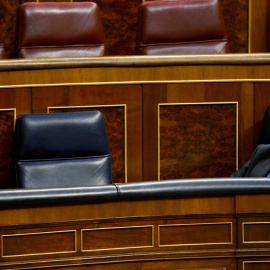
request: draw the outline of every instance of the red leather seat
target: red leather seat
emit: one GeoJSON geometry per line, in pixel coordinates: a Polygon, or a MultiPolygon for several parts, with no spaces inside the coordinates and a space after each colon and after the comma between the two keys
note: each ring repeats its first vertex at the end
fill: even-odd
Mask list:
{"type": "Polygon", "coordinates": [[[19,55],[20,58],[36,58],[59,57],[82,57],[101,56],[105,54],[105,37],[98,6],[92,2],[78,2],[74,3],[68,2],[43,2],[41,3],[29,2],[19,6],[18,23],[18,28],[17,35],[19,55]]]}
{"type": "Polygon", "coordinates": [[[174,1],[153,1],[142,3],[139,8],[139,20],[137,40],[137,53],[143,55],[172,54],[211,54],[224,53],[228,52],[228,48],[225,27],[221,7],[218,0],[178,0],[174,1]]]}

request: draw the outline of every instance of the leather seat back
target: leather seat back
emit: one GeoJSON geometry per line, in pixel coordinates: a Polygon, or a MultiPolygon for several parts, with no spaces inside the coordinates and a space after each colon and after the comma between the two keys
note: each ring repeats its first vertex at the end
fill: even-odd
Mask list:
{"type": "Polygon", "coordinates": [[[18,26],[17,35],[19,55],[20,58],[35,58],[58,57],[82,57],[103,56],[105,53],[105,36],[98,6],[92,2],[79,2],[75,3],[67,2],[43,2],[41,3],[29,2],[20,6],[18,12],[18,26]]]}
{"type": "Polygon", "coordinates": [[[178,0],[174,1],[150,1],[141,4],[139,10],[139,20],[137,40],[137,53],[143,55],[170,54],[211,54],[224,53],[228,52],[228,47],[224,22],[221,8],[219,0],[178,0]]]}
{"type": "Polygon", "coordinates": [[[87,112],[36,114],[30,114],[21,116],[16,122],[13,157],[14,183],[15,187],[24,188],[68,187],[80,186],[103,185],[112,184],[110,155],[103,115],[97,111],[91,111],[87,112]]]}

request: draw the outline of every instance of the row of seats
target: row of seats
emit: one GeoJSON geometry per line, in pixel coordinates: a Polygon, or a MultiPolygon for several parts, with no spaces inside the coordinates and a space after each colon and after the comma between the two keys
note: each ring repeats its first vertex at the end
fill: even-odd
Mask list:
{"type": "MultiPolygon", "coordinates": [[[[106,55],[105,35],[98,6],[92,2],[78,2],[74,3],[66,2],[45,2],[41,3],[29,2],[20,6],[18,10],[17,45],[20,58],[72,57],[84,57],[101,56],[106,55]]],[[[220,4],[218,0],[170,0],[168,1],[150,1],[141,4],[139,8],[137,43],[137,54],[142,55],[173,54],[209,54],[224,53],[228,52],[228,47],[225,28],[220,4]]],[[[2,44],[0,56],[5,59],[4,48],[2,44]]]]}

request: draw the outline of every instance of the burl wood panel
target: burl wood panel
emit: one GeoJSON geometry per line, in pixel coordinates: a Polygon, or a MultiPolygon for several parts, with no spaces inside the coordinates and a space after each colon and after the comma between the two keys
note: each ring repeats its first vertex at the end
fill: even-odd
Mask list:
{"type": "Polygon", "coordinates": [[[97,107],[75,108],[64,108],[58,109],[50,108],[49,112],[52,113],[83,111],[88,111],[97,110],[101,112],[104,116],[106,127],[107,136],[108,140],[111,157],[112,177],[115,182],[120,183],[124,183],[126,179],[125,178],[125,169],[126,171],[125,160],[126,145],[125,138],[125,127],[126,123],[125,114],[125,106],[114,106],[112,107],[97,107]]]}
{"type": "Polygon", "coordinates": [[[5,46],[6,54],[7,58],[13,58],[17,57],[16,52],[15,40],[16,22],[16,18],[17,8],[21,1],[19,0],[0,0],[0,21],[2,29],[3,38],[5,46]]]}
{"type": "Polygon", "coordinates": [[[181,104],[177,105],[161,105],[160,110],[160,179],[190,178],[221,177],[234,171],[236,167],[237,114],[237,108],[236,104],[198,104],[188,105],[181,104]]]}
{"type": "MultiPolygon", "coordinates": [[[[104,1],[98,0],[94,1],[99,5],[103,22],[106,40],[108,55],[132,55],[136,54],[136,39],[138,16],[138,7],[142,0],[134,0],[130,1],[124,0],[108,0],[104,1]]],[[[80,1],[82,0],[75,0],[80,1]]]]}
{"type": "Polygon", "coordinates": [[[11,172],[11,163],[13,138],[14,126],[14,121],[16,116],[14,110],[0,110],[0,189],[6,188],[10,188],[11,172]]]}
{"type": "Polygon", "coordinates": [[[153,226],[146,226],[144,227],[134,227],[112,228],[107,228],[87,230],[82,230],[82,241],[83,251],[107,250],[116,249],[130,248],[134,248],[153,247],[153,226]]]}
{"type": "Polygon", "coordinates": [[[38,255],[51,253],[56,254],[54,253],[76,252],[76,240],[75,231],[63,231],[61,232],[54,232],[46,233],[46,232],[22,234],[6,235],[2,236],[1,240],[3,249],[2,250],[2,257],[34,255],[38,255]]]}
{"type": "Polygon", "coordinates": [[[248,53],[248,32],[249,20],[248,16],[249,12],[249,0],[221,0],[223,10],[223,14],[227,33],[228,36],[229,50],[232,53],[248,53]]]}
{"type": "Polygon", "coordinates": [[[204,245],[227,244],[232,244],[232,224],[230,223],[210,224],[212,223],[206,224],[193,224],[186,224],[164,225],[159,225],[159,246],[181,246],[204,245]]]}

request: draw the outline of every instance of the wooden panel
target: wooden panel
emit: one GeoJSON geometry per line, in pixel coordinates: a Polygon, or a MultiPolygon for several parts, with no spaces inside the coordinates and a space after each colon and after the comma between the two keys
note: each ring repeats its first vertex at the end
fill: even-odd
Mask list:
{"type": "Polygon", "coordinates": [[[236,211],[240,213],[247,213],[252,212],[250,213],[257,212],[270,212],[270,203],[269,205],[270,195],[268,194],[265,194],[261,195],[240,195],[236,196],[236,211]]]}
{"type": "Polygon", "coordinates": [[[267,261],[264,260],[260,261],[244,261],[243,264],[243,270],[269,270],[270,268],[270,261],[267,261]]]}
{"type": "Polygon", "coordinates": [[[149,216],[190,215],[219,215],[219,213],[230,215],[235,212],[235,202],[234,197],[224,197],[181,198],[157,200],[133,201],[106,202],[99,204],[91,203],[67,206],[59,205],[53,207],[47,206],[42,207],[42,209],[33,207],[13,209],[9,209],[5,211],[5,218],[0,221],[2,226],[7,226],[10,224],[16,224],[21,225],[26,224],[56,222],[64,222],[68,220],[78,220],[97,219],[121,217],[124,218],[141,216],[145,217],[149,216]]]}
{"type": "Polygon", "coordinates": [[[104,250],[121,249],[136,248],[153,247],[154,243],[153,236],[153,226],[141,226],[137,227],[132,227],[106,228],[94,229],[82,230],[82,251],[91,251],[104,250]]]}
{"type": "Polygon", "coordinates": [[[223,14],[225,22],[226,31],[228,36],[229,50],[232,53],[248,53],[248,26],[249,22],[248,17],[249,0],[221,0],[223,10],[223,14]]]}
{"type": "Polygon", "coordinates": [[[232,244],[233,240],[232,229],[232,223],[197,223],[192,224],[185,224],[163,225],[159,225],[159,246],[178,246],[207,245],[228,244],[232,244]]]}
{"type": "Polygon", "coordinates": [[[75,231],[62,231],[60,232],[48,232],[32,233],[18,234],[6,235],[2,235],[1,239],[1,243],[2,251],[1,257],[13,257],[31,255],[53,254],[57,253],[76,252],[76,236],[75,231]]]}
{"type": "Polygon", "coordinates": [[[269,249],[270,247],[270,221],[269,217],[242,217],[244,218],[239,218],[238,225],[238,236],[239,248],[245,249],[246,248],[265,248],[269,249]]]}
{"type": "Polygon", "coordinates": [[[268,52],[269,50],[269,17],[268,15],[269,11],[268,7],[269,3],[269,0],[259,0],[261,1],[254,0],[250,0],[250,23],[249,28],[250,26],[249,32],[250,30],[249,45],[249,52],[253,53],[268,52]]]}
{"type": "MultiPolygon", "coordinates": [[[[239,108],[239,158],[238,163],[240,168],[251,157],[253,150],[253,128],[254,118],[253,113],[254,103],[253,105],[254,92],[252,83],[206,83],[170,84],[143,85],[143,99],[144,121],[143,125],[144,133],[144,180],[154,180],[158,178],[158,139],[156,135],[158,132],[158,104],[181,103],[225,102],[238,102],[239,108]]],[[[194,142],[198,150],[206,147],[205,140],[194,142]]],[[[223,172],[223,175],[218,175],[226,177],[230,175],[235,170],[236,162],[234,160],[234,168],[230,168],[231,171],[223,172]]],[[[204,171],[195,170],[191,172],[198,177],[205,177],[204,171]]],[[[187,177],[191,177],[188,172],[184,175],[178,175],[170,174],[169,178],[187,177]]],[[[235,140],[235,130],[231,138],[235,140]]],[[[167,175],[160,178],[165,180],[167,175]]],[[[172,115],[166,114],[167,118],[172,115]]],[[[228,158],[225,154],[223,158],[228,158]]],[[[166,174],[170,173],[168,170],[166,174]]],[[[183,137],[187,140],[190,139],[183,137]]],[[[174,114],[178,117],[178,114],[174,114]]]]}
{"type": "Polygon", "coordinates": [[[254,126],[255,138],[255,146],[259,145],[258,144],[261,132],[263,119],[266,110],[270,105],[270,83],[255,83],[255,110],[254,114],[255,120],[254,126]]]}
{"type": "Polygon", "coordinates": [[[101,112],[104,116],[106,127],[107,136],[110,150],[111,159],[112,179],[117,183],[123,183],[127,181],[126,176],[126,122],[126,110],[125,105],[113,106],[106,107],[106,105],[99,107],[68,107],[54,108],[56,107],[49,108],[49,113],[62,112],[89,111],[96,110],[101,112]]]}
{"type": "Polygon", "coordinates": [[[42,113],[46,112],[48,107],[84,106],[101,107],[105,115],[106,125],[108,125],[108,137],[112,156],[114,175],[112,180],[116,183],[125,182],[125,165],[127,172],[127,182],[136,181],[142,178],[142,97],[140,85],[112,85],[108,86],[85,86],[63,87],[55,87],[33,88],[33,113],[42,113]],[[126,106],[126,124],[127,129],[126,134],[127,164],[125,164],[125,154],[124,121],[123,106],[126,106]],[[112,105],[117,107],[106,108],[104,107],[112,105]]]}
{"type": "Polygon", "coordinates": [[[8,58],[13,58],[17,57],[16,52],[15,40],[16,18],[16,14],[18,5],[20,1],[18,0],[8,1],[10,0],[1,0],[0,3],[0,16],[1,20],[0,21],[3,34],[3,37],[5,46],[6,54],[8,58]]]}
{"type": "Polygon", "coordinates": [[[0,189],[3,188],[7,188],[11,187],[11,163],[12,151],[13,137],[14,127],[16,116],[16,110],[12,109],[8,109],[2,110],[0,108],[0,189]]]}
{"type": "Polygon", "coordinates": [[[243,243],[270,243],[270,222],[244,222],[243,225],[243,243]]]}
{"type": "Polygon", "coordinates": [[[15,123],[15,119],[23,114],[27,113],[31,113],[31,104],[30,89],[23,88],[21,89],[0,89],[0,189],[7,188],[11,188],[11,162],[12,150],[14,127],[15,123]]]}
{"type": "Polygon", "coordinates": [[[237,141],[238,137],[237,130],[238,112],[236,103],[228,104],[183,104],[169,105],[163,104],[159,106],[159,120],[160,126],[159,130],[160,148],[160,180],[182,178],[221,177],[230,174],[236,170],[237,166],[237,141]]]}

